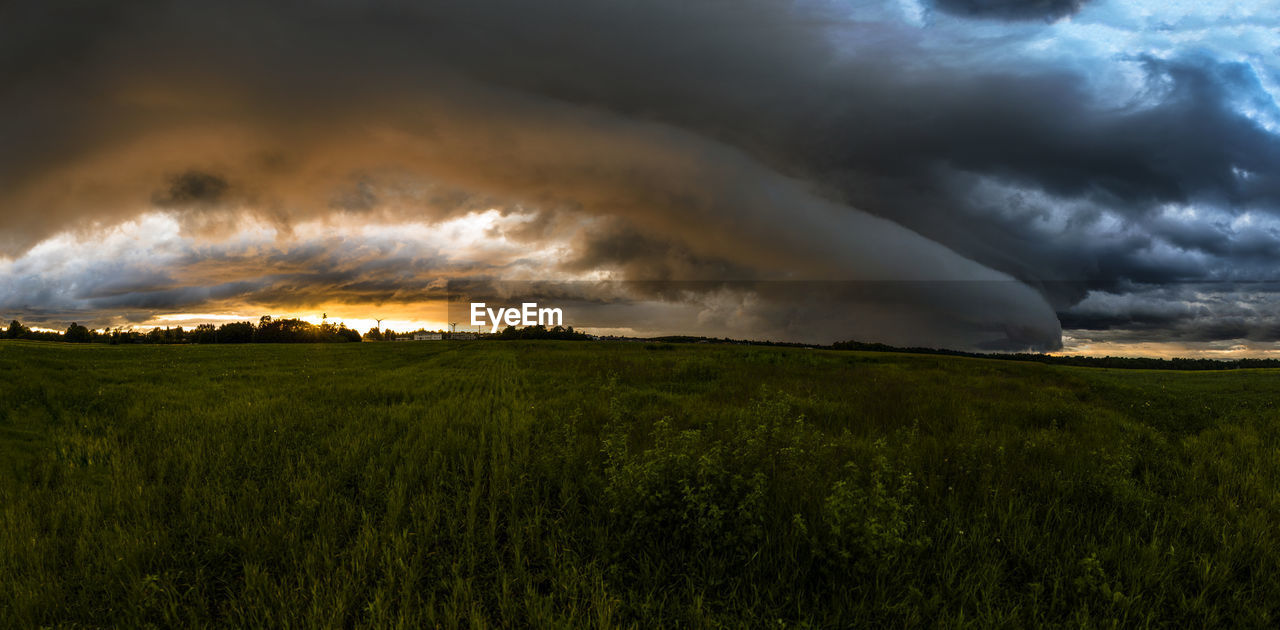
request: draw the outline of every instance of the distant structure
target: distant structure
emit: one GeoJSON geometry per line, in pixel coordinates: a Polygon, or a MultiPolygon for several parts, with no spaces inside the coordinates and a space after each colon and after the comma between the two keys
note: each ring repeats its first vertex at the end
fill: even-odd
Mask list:
{"type": "Polygon", "coordinates": [[[436,332],[419,332],[414,334],[412,338],[416,341],[431,340],[442,340],[443,336],[442,333],[436,332]]]}
{"type": "Polygon", "coordinates": [[[452,322],[448,324],[450,328],[450,333],[456,332],[457,323],[456,322],[452,322]]]}
{"type": "Polygon", "coordinates": [[[449,339],[454,340],[475,340],[477,337],[475,333],[471,332],[454,332],[449,334],[449,339]]]}

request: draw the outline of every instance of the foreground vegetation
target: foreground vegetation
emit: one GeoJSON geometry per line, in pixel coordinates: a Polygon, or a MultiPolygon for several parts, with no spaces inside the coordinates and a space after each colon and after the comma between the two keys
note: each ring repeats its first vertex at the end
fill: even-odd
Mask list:
{"type": "Polygon", "coordinates": [[[1280,371],[1252,370],[1212,373],[1103,370],[950,357],[708,345],[536,342],[187,346],[109,346],[0,341],[0,626],[483,627],[684,627],[1145,626],[1273,626],[1280,612],[1280,415],[1280,371]]]}

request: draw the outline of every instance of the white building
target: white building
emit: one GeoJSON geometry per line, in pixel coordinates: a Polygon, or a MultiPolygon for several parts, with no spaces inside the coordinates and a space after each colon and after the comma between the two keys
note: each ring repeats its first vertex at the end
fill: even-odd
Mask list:
{"type": "Polygon", "coordinates": [[[443,338],[442,334],[437,332],[436,333],[428,332],[421,332],[413,334],[413,340],[417,341],[426,340],[442,340],[443,338]]]}

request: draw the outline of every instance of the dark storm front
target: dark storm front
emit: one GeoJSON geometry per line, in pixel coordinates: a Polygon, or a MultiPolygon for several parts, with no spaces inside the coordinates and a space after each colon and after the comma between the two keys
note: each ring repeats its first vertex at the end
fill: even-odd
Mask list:
{"type": "MultiPolygon", "coordinates": [[[[1030,320],[991,319],[989,303],[974,303],[973,295],[1001,295],[1018,283],[1012,280],[976,281],[787,280],[611,280],[587,281],[470,279],[447,282],[434,296],[446,303],[446,321],[480,332],[494,332],[508,326],[563,326],[581,330],[640,337],[684,335],[827,345],[851,339],[903,347],[933,347],[985,352],[1053,351],[1061,348],[1061,329],[1055,324],[1047,327],[1030,320]]],[[[1045,291],[1080,291],[1080,282],[1044,282],[1045,291]]]]}

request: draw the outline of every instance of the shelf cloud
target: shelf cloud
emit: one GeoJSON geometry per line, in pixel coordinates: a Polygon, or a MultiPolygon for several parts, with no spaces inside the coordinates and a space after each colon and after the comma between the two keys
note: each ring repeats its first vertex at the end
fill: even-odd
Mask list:
{"type": "Polygon", "coordinates": [[[0,272],[0,312],[33,321],[135,324],[162,312],[260,309],[301,310],[324,304],[407,309],[438,297],[442,282],[540,280],[574,287],[584,321],[625,322],[587,279],[627,283],[638,329],[814,341],[848,339],[967,348],[1055,350],[1064,328],[1107,332],[1111,341],[1169,339],[1278,341],[1267,305],[1280,233],[1275,214],[1280,195],[1280,74],[1271,60],[1280,42],[1268,20],[1104,2],[890,2],[854,7],[828,2],[523,2],[415,3],[380,0],[283,5],[247,2],[25,3],[0,8],[0,272]],[[440,235],[481,223],[461,252],[440,235]],[[1125,302],[1154,296],[1167,306],[1147,314],[1125,302]],[[1237,313],[1242,282],[1251,282],[1248,315],[1237,313]]]}

